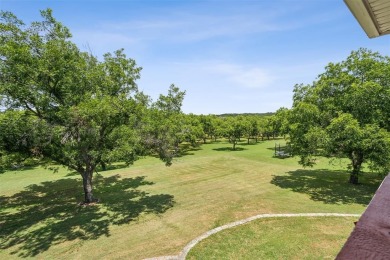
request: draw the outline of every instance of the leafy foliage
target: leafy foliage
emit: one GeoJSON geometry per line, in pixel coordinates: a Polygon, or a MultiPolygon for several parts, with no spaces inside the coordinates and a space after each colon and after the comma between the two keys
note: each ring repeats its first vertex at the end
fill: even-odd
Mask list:
{"type": "MultiPolygon", "coordinates": [[[[140,78],[140,69],[134,60],[126,57],[123,49],[104,55],[102,62],[89,53],[83,52],[72,42],[70,31],[54,18],[51,9],[41,11],[43,21],[33,23],[27,27],[10,12],[1,12],[0,35],[0,86],[1,104],[9,111],[3,116],[1,137],[3,154],[18,154],[26,157],[49,158],[80,173],[83,178],[86,203],[92,202],[92,176],[97,166],[120,160],[130,164],[139,156],[146,153],[141,131],[146,123],[141,120],[147,112],[149,103],[148,97],[138,91],[135,81],[140,78]]],[[[172,86],[167,97],[162,96],[157,103],[157,109],[168,113],[179,113],[184,94],[176,87],[172,86]]],[[[165,160],[167,154],[159,153],[160,157],[165,160]]]]}
{"type": "Polygon", "coordinates": [[[290,132],[290,139],[294,154],[301,157],[300,163],[305,166],[311,166],[315,161],[313,156],[320,154],[328,156],[345,157],[351,159],[351,183],[357,183],[363,162],[367,162],[371,170],[386,173],[390,170],[390,116],[388,103],[390,99],[390,58],[365,49],[361,49],[353,51],[347,59],[339,63],[330,63],[325,70],[312,85],[295,85],[293,109],[289,114],[290,132]]]}

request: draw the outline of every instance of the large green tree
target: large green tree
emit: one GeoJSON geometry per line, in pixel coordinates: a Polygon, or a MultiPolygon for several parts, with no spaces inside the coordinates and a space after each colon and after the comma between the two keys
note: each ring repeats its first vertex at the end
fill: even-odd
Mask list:
{"type": "Polygon", "coordinates": [[[2,12],[0,26],[0,85],[1,105],[7,109],[7,115],[1,118],[1,151],[3,157],[11,152],[40,159],[47,158],[78,172],[82,176],[86,204],[95,201],[92,192],[92,176],[98,165],[120,160],[130,164],[141,154],[145,152],[140,132],[144,124],[141,120],[146,113],[147,97],[138,92],[135,81],[140,77],[141,68],[137,66],[135,61],[126,57],[123,50],[105,54],[101,61],[89,53],[83,52],[72,42],[69,30],[54,18],[51,9],[41,11],[42,20],[26,25],[10,12],[2,12]],[[11,127],[18,129],[13,136],[6,133],[12,131],[11,127]],[[12,138],[16,140],[17,145],[11,145],[12,138]],[[12,125],[7,122],[8,118],[12,118],[12,125]]]}
{"type": "Polygon", "coordinates": [[[390,102],[390,57],[364,49],[360,49],[351,53],[346,60],[336,63],[329,63],[324,73],[320,74],[317,81],[310,85],[295,85],[293,107],[289,115],[290,139],[294,154],[301,157],[300,163],[304,165],[309,166],[315,163],[314,156],[323,155],[331,157],[348,158],[351,162],[349,166],[351,169],[350,182],[356,184],[363,164],[367,163],[371,170],[386,173],[390,170],[390,102]]]}

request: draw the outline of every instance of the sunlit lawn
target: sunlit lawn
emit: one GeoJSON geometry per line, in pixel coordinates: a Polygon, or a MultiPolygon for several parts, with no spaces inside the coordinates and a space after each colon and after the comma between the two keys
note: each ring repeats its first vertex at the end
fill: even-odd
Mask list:
{"type": "Polygon", "coordinates": [[[356,218],[346,217],[296,217],[290,218],[261,219],[253,222],[218,233],[201,242],[191,250],[186,259],[295,259],[334,259],[340,249],[340,247],[346,240],[354,225],[356,218]]]}
{"type": "MultiPolygon", "coordinates": [[[[323,158],[314,169],[301,169],[294,158],[279,159],[273,157],[273,147],[278,140],[248,145],[239,145],[238,151],[230,151],[231,144],[224,142],[203,145],[176,159],[171,167],[166,167],[155,158],[147,158],[137,161],[134,166],[102,172],[95,176],[95,196],[100,197],[100,203],[94,206],[84,207],[77,205],[83,198],[81,179],[78,175],[62,169],[57,173],[40,168],[18,171],[11,171],[0,175],[0,259],[31,257],[50,259],[99,258],[114,258],[137,259],[165,255],[176,255],[192,239],[208,230],[233,221],[263,213],[300,213],[317,212],[362,213],[380,182],[380,178],[374,174],[361,177],[362,185],[352,186],[347,183],[348,175],[339,164],[331,166],[323,158]]],[[[332,242],[332,252],[341,247],[344,236],[351,231],[351,218],[340,221],[340,232],[332,242]]],[[[323,226],[322,220],[314,218],[309,220],[287,220],[297,222],[297,232],[304,232],[311,224],[323,226]]],[[[253,227],[258,232],[267,232],[267,225],[258,225],[256,221],[253,227]]],[[[282,225],[291,226],[288,222],[277,220],[269,220],[282,225]]],[[[258,256],[273,250],[265,244],[265,251],[258,256]]],[[[320,234],[318,239],[326,237],[320,234]]]]}

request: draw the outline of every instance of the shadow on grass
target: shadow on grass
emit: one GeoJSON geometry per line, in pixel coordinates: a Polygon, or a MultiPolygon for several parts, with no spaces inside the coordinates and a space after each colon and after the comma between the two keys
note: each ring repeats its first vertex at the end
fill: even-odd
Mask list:
{"type": "Polygon", "coordinates": [[[107,164],[105,169],[104,170],[100,164],[98,168],[97,167],[97,171],[100,172],[114,170],[120,169],[127,168],[130,166],[125,164],[127,163],[117,163],[115,164],[107,164]]]}
{"type": "Polygon", "coordinates": [[[313,201],[320,201],[329,204],[349,204],[354,203],[363,205],[367,205],[370,201],[381,182],[381,179],[377,178],[373,175],[367,178],[360,177],[362,184],[358,185],[353,185],[348,183],[349,174],[345,171],[315,170],[297,170],[289,172],[287,176],[274,176],[270,183],[282,188],[291,190],[295,192],[308,194],[313,201]]]}
{"type": "MultiPolygon", "coordinates": [[[[125,163],[120,163],[116,162],[118,163],[110,164],[105,165],[105,169],[103,169],[102,165],[98,165],[96,169],[96,172],[100,172],[111,171],[120,169],[124,169],[129,167],[130,166],[125,163]]],[[[66,177],[76,176],[80,176],[80,173],[76,172],[77,171],[72,171],[67,174],[66,177]]]]}
{"type": "Polygon", "coordinates": [[[175,157],[182,157],[196,154],[194,152],[201,150],[202,150],[202,149],[199,144],[199,146],[191,147],[193,146],[184,146],[180,148],[180,150],[176,153],[175,157]]]}
{"type": "Polygon", "coordinates": [[[212,150],[219,151],[228,151],[235,152],[240,151],[247,150],[246,148],[238,147],[236,147],[233,151],[233,148],[231,147],[223,147],[219,148],[215,148],[212,150]]]}
{"type": "Polygon", "coordinates": [[[145,177],[127,178],[121,179],[117,176],[103,178],[100,174],[95,180],[94,195],[102,200],[99,204],[87,206],[81,206],[77,203],[83,199],[81,179],[64,179],[42,183],[38,185],[30,185],[24,190],[10,197],[0,196],[1,209],[0,214],[0,250],[11,248],[11,253],[21,257],[33,257],[47,250],[53,245],[72,240],[91,240],[110,235],[109,225],[120,225],[135,220],[142,214],[152,213],[159,214],[163,213],[174,205],[173,195],[166,194],[152,195],[136,188],[146,185],[153,185],[153,182],[146,181],[145,177]]]}
{"type": "Polygon", "coordinates": [[[38,168],[39,165],[37,164],[35,165],[16,165],[8,168],[4,168],[0,169],[0,174],[2,174],[6,172],[20,172],[24,171],[33,170],[37,168],[38,168]]]}
{"type": "Polygon", "coordinates": [[[260,141],[260,140],[256,142],[254,140],[253,142],[251,141],[248,145],[248,141],[247,143],[246,141],[239,144],[239,145],[244,146],[253,146],[263,143],[263,141],[260,141]]]}

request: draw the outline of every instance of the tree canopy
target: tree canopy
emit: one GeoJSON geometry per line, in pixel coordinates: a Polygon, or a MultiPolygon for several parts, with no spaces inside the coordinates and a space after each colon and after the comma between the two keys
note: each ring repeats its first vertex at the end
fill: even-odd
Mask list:
{"type": "MultiPolygon", "coordinates": [[[[71,40],[71,32],[53,17],[51,9],[41,11],[42,21],[34,22],[27,26],[10,12],[1,12],[0,35],[0,85],[1,105],[7,109],[0,119],[0,135],[2,159],[32,157],[39,159],[48,158],[78,172],[82,176],[86,203],[93,202],[92,187],[92,176],[98,165],[120,160],[130,164],[140,155],[147,153],[142,137],[146,122],[142,120],[148,112],[149,98],[138,91],[136,81],[140,76],[141,69],[134,60],[126,57],[123,49],[105,54],[101,60],[89,53],[81,51],[71,40]]],[[[182,95],[176,100],[170,95],[160,104],[167,104],[159,110],[172,109],[176,111],[180,108],[184,95],[177,89],[172,89],[182,95]]],[[[158,153],[169,165],[170,157],[165,158],[166,153],[158,153]]]]}
{"type": "Polygon", "coordinates": [[[307,166],[313,165],[315,155],[322,155],[350,159],[351,174],[350,183],[358,183],[358,177],[364,162],[368,165],[371,170],[386,173],[390,170],[390,105],[390,57],[365,49],[360,49],[351,53],[346,60],[336,63],[329,63],[326,67],[324,73],[320,74],[317,80],[312,85],[296,85],[294,90],[293,107],[289,114],[290,132],[290,141],[295,155],[299,155],[301,164],[307,166]]]}

